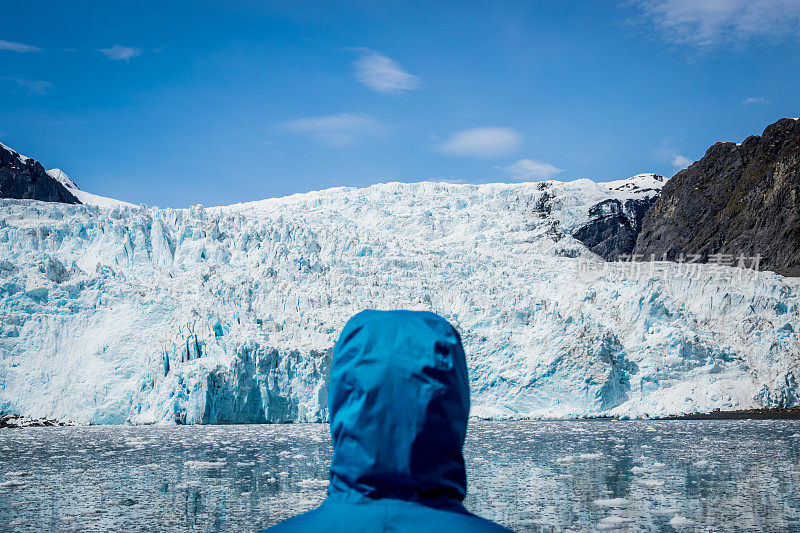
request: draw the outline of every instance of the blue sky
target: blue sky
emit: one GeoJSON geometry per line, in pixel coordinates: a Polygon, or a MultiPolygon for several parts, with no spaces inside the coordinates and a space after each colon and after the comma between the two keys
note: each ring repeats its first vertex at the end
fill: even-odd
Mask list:
{"type": "Polygon", "coordinates": [[[89,192],[158,206],[220,205],[343,185],[362,186],[384,181],[450,180],[468,182],[591,178],[602,182],[652,170],[670,176],[717,140],[741,140],[779,118],[800,116],[800,3],[795,0],[627,0],[620,2],[210,2],[27,1],[5,4],[0,32],[0,141],[50,167],[61,167],[89,192]]]}

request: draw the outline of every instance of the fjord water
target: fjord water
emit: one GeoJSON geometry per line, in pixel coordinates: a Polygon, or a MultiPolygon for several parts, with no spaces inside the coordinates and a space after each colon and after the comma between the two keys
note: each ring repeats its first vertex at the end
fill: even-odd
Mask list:
{"type": "MultiPolygon", "coordinates": [[[[610,530],[654,531],[673,530],[800,530],[800,421],[637,421],[471,422],[465,453],[469,481],[467,508],[519,531],[610,530]]],[[[317,505],[324,497],[331,451],[327,424],[294,424],[286,425],[145,427],[113,426],[38,428],[0,431],[0,531],[245,531],[267,526],[317,505]]]]}

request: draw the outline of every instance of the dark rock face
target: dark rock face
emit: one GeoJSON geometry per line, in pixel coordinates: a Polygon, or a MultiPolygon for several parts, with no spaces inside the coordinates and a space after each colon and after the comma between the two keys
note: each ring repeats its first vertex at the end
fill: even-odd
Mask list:
{"type": "Polygon", "coordinates": [[[720,254],[751,257],[760,256],[760,268],[791,276],[800,276],[800,120],[782,119],[766,128],[761,136],[751,136],[740,144],[730,142],[713,144],[702,159],[679,173],[666,183],[658,200],[646,214],[633,252],[647,258],[652,256],[674,260],[696,254],[702,262],[719,261],[720,254]]]}
{"type": "Polygon", "coordinates": [[[614,261],[632,253],[646,212],[654,204],[658,197],[653,196],[639,199],[629,199],[623,202],[613,199],[602,202],[592,207],[589,211],[589,215],[592,221],[578,229],[573,236],[585,244],[588,248],[608,261],[614,261]]]}
{"type": "Polygon", "coordinates": [[[0,198],[26,199],[73,204],[82,203],[60,183],[45,172],[41,164],[33,159],[22,156],[0,143],[0,198]]]}

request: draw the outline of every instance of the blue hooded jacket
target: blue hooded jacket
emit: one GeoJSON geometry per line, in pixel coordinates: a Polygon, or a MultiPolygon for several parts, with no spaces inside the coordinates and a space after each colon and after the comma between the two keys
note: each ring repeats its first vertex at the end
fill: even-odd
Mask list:
{"type": "Polygon", "coordinates": [[[345,531],[349,533],[374,532],[502,532],[510,530],[467,512],[462,504],[466,491],[466,476],[462,450],[466,434],[469,409],[469,391],[465,356],[459,334],[445,319],[429,312],[367,310],[357,314],[348,321],[335,347],[329,385],[329,407],[333,452],[327,498],[318,508],[280,523],[268,531],[277,533],[345,531]]]}

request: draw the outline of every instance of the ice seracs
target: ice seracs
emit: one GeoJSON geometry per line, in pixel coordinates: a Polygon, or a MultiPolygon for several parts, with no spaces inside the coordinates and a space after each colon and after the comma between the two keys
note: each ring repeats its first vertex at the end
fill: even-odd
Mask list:
{"type": "Polygon", "coordinates": [[[137,208],[122,204],[70,205],[21,200],[0,201],[0,412],[94,423],[205,423],[326,420],[329,353],[346,319],[364,308],[434,310],[461,330],[469,362],[473,416],[503,418],[615,415],[632,417],[798,403],[800,303],[798,280],[769,273],[700,264],[688,274],[679,264],[654,270],[614,262],[590,276],[580,276],[581,265],[599,259],[571,235],[590,220],[590,209],[601,202],[650,196],[661,182],[655,175],[641,175],[621,182],[597,183],[589,181],[470,185],[431,183],[387,183],[359,189],[341,188],[224,207],[179,209],[137,208]]]}

